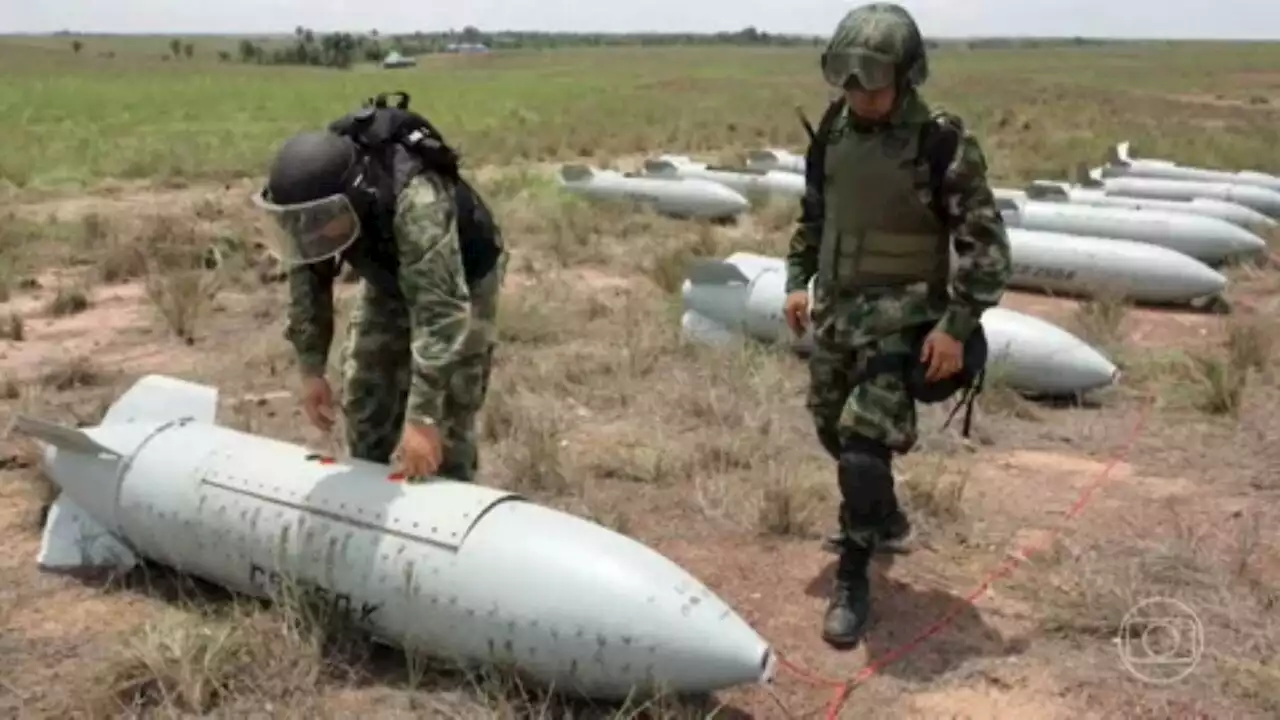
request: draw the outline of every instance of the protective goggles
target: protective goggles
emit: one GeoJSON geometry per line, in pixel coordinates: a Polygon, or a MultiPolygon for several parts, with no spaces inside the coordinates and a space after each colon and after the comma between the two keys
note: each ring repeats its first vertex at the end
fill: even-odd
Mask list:
{"type": "Polygon", "coordinates": [[[289,266],[308,264],[332,258],[347,248],[361,235],[361,225],[359,216],[346,194],[338,194],[302,203],[281,206],[270,201],[267,189],[263,190],[254,195],[254,203],[270,215],[281,232],[265,239],[282,263],[289,266]]]}
{"type": "Polygon", "coordinates": [[[846,89],[878,90],[889,86],[894,82],[895,61],[889,56],[864,50],[852,51],[829,51],[823,54],[822,63],[824,78],[827,83],[835,87],[846,89]]]}

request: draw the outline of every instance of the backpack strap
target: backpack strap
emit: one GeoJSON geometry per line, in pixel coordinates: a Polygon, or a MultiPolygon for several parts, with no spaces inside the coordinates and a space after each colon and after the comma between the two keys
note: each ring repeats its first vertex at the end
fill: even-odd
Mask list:
{"type": "Polygon", "coordinates": [[[948,415],[942,426],[944,430],[956,416],[961,407],[965,407],[965,415],[963,421],[961,433],[963,438],[969,438],[971,430],[975,403],[978,395],[982,393],[985,383],[986,367],[984,366],[976,375],[973,381],[963,389],[961,396],[948,415]]]}
{"type": "Polygon", "coordinates": [[[825,110],[816,132],[798,107],[797,112],[810,139],[805,155],[805,191],[801,201],[801,215],[799,222],[806,230],[812,238],[820,236],[825,217],[825,174],[826,142],[831,128],[844,105],[843,96],[831,102],[825,110]]]}
{"type": "Polygon", "coordinates": [[[805,155],[805,163],[806,192],[815,192],[818,204],[816,208],[821,209],[825,182],[826,143],[832,127],[845,105],[843,95],[828,104],[815,131],[801,112],[800,117],[810,138],[810,143],[805,155]]]}
{"type": "Polygon", "coordinates": [[[953,223],[942,200],[947,170],[959,148],[964,132],[964,122],[956,115],[940,110],[933,110],[928,121],[921,126],[919,141],[920,156],[927,164],[931,202],[930,206],[938,220],[949,231],[953,223]]]}

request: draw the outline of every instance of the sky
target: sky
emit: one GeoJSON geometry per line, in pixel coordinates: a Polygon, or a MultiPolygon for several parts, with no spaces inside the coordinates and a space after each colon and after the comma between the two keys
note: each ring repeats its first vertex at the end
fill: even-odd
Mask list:
{"type": "MultiPolygon", "coordinates": [[[[828,35],[843,14],[860,2],[833,0],[499,0],[148,0],[0,0],[0,33],[74,31],[122,33],[289,33],[298,23],[319,31],[377,29],[385,33],[458,29],[471,24],[483,30],[501,29],[620,32],[651,31],[715,32],[736,30],[752,25],[763,31],[828,35]]],[[[1056,36],[1267,39],[1280,40],[1280,0],[903,0],[927,36],[1056,36]]]]}

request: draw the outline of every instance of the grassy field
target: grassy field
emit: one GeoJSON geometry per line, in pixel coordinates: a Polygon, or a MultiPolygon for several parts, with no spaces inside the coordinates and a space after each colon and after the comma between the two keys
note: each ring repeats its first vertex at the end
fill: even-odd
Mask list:
{"type": "MultiPolygon", "coordinates": [[[[88,38],[77,55],[66,38],[0,38],[0,169],[5,207],[0,229],[0,424],[17,412],[89,424],[141,373],[163,372],[218,385],[223,423],[338,452],[300,416],[295,363],[281,335],[286,302],[278,274],[252,241],[266,228],[248,201],[276,145],[292,131],[325,124],[377,91],[403,89],[462,147],[514,250],[501,310],[502,347],[483,421],[485,479],[640,538],[702,578],[792,660],[824,678],[849,678],[948,615],[947,629],[875,672],[849,696],[846,717],[1116,718],[1275,717],[1280,709],[1280,436],[1280,365],[1275,356],[1280,273],[1268,263],[1230,268],[1229,315],[1147,310],[1105,300],[1082,302],[1011,292],[1002,304],[1058,323],[1107,351],[1125,372],[1120,383],[1082,407],[1045,407],[994,386],[982,398],[972,441],[940,429],[944,408],[923,412],[921,448],[898,463],[901,491],[922,534],[918,550],[876,567],[876,617],[865,647],[833,653],[817,637],[832,566],[818,539],[835,524],[835,477],[802,408],[807,372],[796,359],[754,346],[716,350],[692,346],[678,337],[678,288],[688,258],[744,250],[782,254],[797,210],[791,202],[762,205],[733,227],[687,223],[569,200],[550,184],[555,163],[575,159],[631,168],[648,153],[676,152],[729,161],[763,145],[802,149],[797,104],[815,119],[826,98],[812,51],[765,49],[569,50],[423,58],[415,69],[331,71],[219,63],[215,53],[235,42],[200,38],[193,59],[161,60],[169,39],[88,38]],[[1194,609],[1206,636],[1197,670],[1174,684],[1145,684],[1121,665],[1114,639],[1129,608],[1146,597],[1173,597],[1194,609]],[[1029,545],[1042,551],[965,604],[983,579],[1029,545]],[[1109,466],[1108,479],[1078,518],[1066,513],[1109,466]]],[[[418,663],[326,627],[290,603],[267,609],[154,568],[122,577],[72,580],[35,571],[40,516],[50,492],[27,442],[1,437],[0,462],[0,716],[565,717],[818,718],[834,688],[784,672],[771,690],[747,688],[644,708],[568,708],[499,673],[464,674],[418,663]]],[[[1098,164],[1110,143],[1131,139],[1136,153],[1207,166],[1280,170],[1280,45],[1188,43],[1040,50],[944,50],[935,55],[927,97],[959,112],[984,144],[996,186],[1059,177],[1080,160],[1098,164]]]]}
{"type": "MultiPolygon", "coordinates": [[[[786,49],[734,50],[707,49],[523,52],[425,58],[416,68],[391,72],[368,66],[348,72],[223,64],[207,53],[165,63],[125,43],[114,59],[72,54],[67,48],[31,46],[30,42],[0,47],[6,74],[0,81],[0,124],[7,139],[0,153],[0,176],[19,187],[87,183],[106,177],[217,179],[259,174],[273,147],[288,133],[326,123],[380,89],[403,89],[479,164],[673,150],[718,152],[762,144],[795,145],[804,138],[793,107],[817,114],[826,96],[811,52],[786,49]]],[[[1129,136],[1144,151],[1226,166],[1265,162],[1278,140],[1273,105],[1250,103],[1279,90],[1273,46],[1200,46],[1174,48],[948,51],[937,56],[929,96],[959,112],[990,143],[998,179],[1012,181],[1061,170],[1062,162],[1098,154],[1098,143],[1129,136]]],[[[164,39],[149,41],[163,51],[164,39]]]]}

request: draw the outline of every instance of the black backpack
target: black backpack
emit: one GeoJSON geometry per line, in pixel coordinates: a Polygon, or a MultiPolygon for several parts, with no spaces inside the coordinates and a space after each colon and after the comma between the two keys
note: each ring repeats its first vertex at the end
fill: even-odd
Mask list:
{"type": "MultiPolygon", "coordinates": [[[[396,199],[402,189],[421,171],[429,170],[443,177],[454,193],[458,231],[467,283],[471,284],[490,273],[502,251],[502,238],[492,213],[479,194],[460,174],[461,156],[445,142],[441,133],[422,115],[408,109],[410,96],[402,91],[380,94],[367,100],[361,108],[330,123],[329,131],[349,138],[384,170],[383,186],[378,189],[378,215],[384,236],[389,236],[394,218],[396,199]],[[387,100],[390,95],[400,96],[394,106],[389,106],[387,100]],[[407,150],[411,162],[405,162],[405,154],[396,152],[397,147],[407,150]]],[[[398,259],[394,249],[362,247],[343,257],[356,272],[394,296],[399,296],[398,259]]]]}
{"type": "MultiPolygon", "coordinates": [[[[979,324],[966,343],[964,349],[964,368],[954,376],[935,383],[925,382],[925,366],[915,359],[905,381],[915,400],[931,404],[943,401],[963,390],[963,394],[942,426],[948,425],[962,406],[966,410],[962,431],[964,438],[969,436],[972,422],[973,406],[984,385],[988,347],[983,327],[979,324]]],[[[962,137],[963,127],[958,118],[944,112],[934,112],[930,121],[922,125],[918,145],[920,156],[929,166],[930,208],[942,226],[951,229],[952,221],[941,199],[946,170],[957,150],[962,137]]],[[[805,194],[802,200],[801,222],[810,232],[820,236],[824,213],[826,142],[835,121],[844,107],[844,97],[839,97],[828,105],[815,131],[801,110],[797,111],[810,139],[805,156],[805,194]]],[[[881,362],[871,362],[864,372],[864,377],[878,371],[891,371],[901,362],[901,358],[880,356],[881,362]]],[[[913,358],[918,358],[923,341],[931,327],[913,328],[913,358]]]]}

